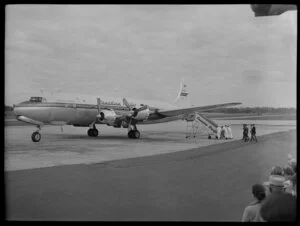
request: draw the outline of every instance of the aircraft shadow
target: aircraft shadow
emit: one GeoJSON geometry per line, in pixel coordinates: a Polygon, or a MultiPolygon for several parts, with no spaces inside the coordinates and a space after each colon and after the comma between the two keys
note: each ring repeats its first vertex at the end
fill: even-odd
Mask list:
{"type": "MultiPolygon", "coordinates": [[[[128,135],[100,135],[96,137],[89,137],[84,135],[80,135],[75,134],[71,135],[60,135],[61,138],[71,140],[97,140],[102,141],[100,140],[118,141],[123,140],[121,141],[144,142],[178,142],[182,140],[169,137],[171,138],[165,137],[150,137],[146,135],[140,135],[142,136],[138,139],[130,139],[126,136],[128,135]]],[[[183,140],[185,140],[183,134],[182,139],[183,140]]]]}

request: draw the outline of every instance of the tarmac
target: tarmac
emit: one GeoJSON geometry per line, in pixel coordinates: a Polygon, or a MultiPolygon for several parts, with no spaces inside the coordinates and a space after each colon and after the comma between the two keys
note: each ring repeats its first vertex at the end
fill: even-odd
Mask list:
{"type": "MultiPolygon", "coordinates": [[[[62,133],[60,127],[50,126],[43,127],[41,132],[42,138],[40,142],[36,143],[31,141],[31,135],[35,128],[34,126],[5,126],[5,171],[9,171],[77,164],[93,164],[108,161],[170,153],[216,144],[220,144],[232,141],[233,140],[225,140],[207,139],[208,135],[204,132],[191,139],[186,139],[186,123],[181,121],[167,123],[154,125],[148,125],[138,126],[141,133],[141,138],[137,140],[128,139],[127,134],[127,129],[118,129],[106,126],[98,126],[99,132],[99,137],[87,137],[87,128],[69,126],[65,126],[62,133]]],[[[296,128],[295,121],[275,121],[251,120],[256,123],[258,136],[281,131],[285,131],[296,128]]],[[[240,140],[242,137],[242,124],[246,121],[228,121],[217,120],[216,122],[221,124],[230,123],[235,140],[240,140]]]]}
{"type": "MultiPolygon", "coordinates": [[[[287,132],[279,132],[274,126],[271,133],[259,134],[257,143],[243,143],[237,136],[235,140],[221,142],[202,138],[187,141],[177,130],[167,133],[163,130],[156,132],[149,129],[143,133],[140,140],[130,140],[121,132],[109,131],[95,139],[88,137],[80,130],[62,135],[56,131],[48,132],[40,143],[33,143],[30,139],[31,133],[23,133],[31,130],[27,128],[5,127],[5,180],[6,220],[97,221],[240,221],[245,207],[252,199],[251,186],[255,183],[261,183],[267,180],[272,166],[276,165],[285,166],[287,162],[287,155],[290,153],[296,156],[296,130],[286,128],[287,132]],[[78,154],[78,162],[72,160],[78,154]],[[146,152],[152,152],[145,158],[146,152]],[[45,161],[45,166],[38,162],[45,161]],[[29,169],[31,164],[36,165],[29,169]],[[65,154],[59,154],[62,150],[65,154]],[[107,154],[109,148],[111,153],[107,154]]],[[[241,127],[232,126],[234,132],[241,127]]]]}

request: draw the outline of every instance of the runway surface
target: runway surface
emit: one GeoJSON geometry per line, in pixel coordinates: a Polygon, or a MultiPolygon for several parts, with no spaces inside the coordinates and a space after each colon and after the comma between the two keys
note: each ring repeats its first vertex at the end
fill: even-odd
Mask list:
{"type": "MultiPolygon", "coordinates": [[[[266,181],[270,172],[271,167],[275,165],[285,166],[287,162],[287,154],[291,153],[296,156],[296,131],[292,130],[288,132],[280,132],[259,136],[259,143],[244,143],[239,140],[202,147],[197,147],[191,150],[177,152],[146,157],[103,162],[96,164],[86,165],[82,164],[5,172],[6,202],[6,216],[8,220],[79,220],[90,221],[123,220],[212,221],[240,221],[244,208],[252,200],[251,187],[254,183],[266,181]]],[[[166,142],[165,152],[171,152],[172,147],[178,145],[183,141],[182,134],[175,131],[164,137],[165,131],[153,134],[150,128],[143,136],[146,141],[142,139],[138,141],[129,140],[122,134],[113,137],[109,131],[96,139],[89,138],[82,134],[66,134],[59,137],[54,132],[45,134],[42,144],[33,144],[30,140],[30,134],[20,133],[11,128],[6,128],[6,153],[11,158],[18,153],[22,156],[22,151],[33,157],[41,151],[57,154],[61,151],[77,152],[83,157],[91,152],[102,152],[103,141],[105,150],[111,146],[113,151],[125,152],[124,145],[130,147],[137,153],[142,153],[144,145],[150,140],[153,144],[145,147],[147,151],[161,148],[160,143],[166,142]],[[12,133],[16,135],[11,138],[12,133]]],[[[195,141],[195,146],[204,141],[211,142],[203,138],[201,142],[195,141]]],[[[258,133],[262,132],[262,127],[258,127],[258,133]]],[[[24,157],[24,162],[28,161],[28,157],[24,157]]],[[[192,144],[182,142],[187,146],[192,144]]]]}
{"type": "MultiPolygon", "coordinates": [[[[137,140],[127,139],[127,129],[118,129],[109,127],[105,125],[98,126],[99,132],[99,137],[88,137],[86,133],[88,128],[81,128],[70,126],[65,126],[63,134],[60,130],[60,127],[44,127],[41,132],[42,138],[38,144],[31,141],[31,134],[36,128],[32,126],[5,126],[5,171],[19,170],[77,164],[90,164],[114,160],[139,157],[146,156],[183,151],[194,148],[229,142],[231,140],[211,140],[207,139],[207,135],[200,135],[192,139],[185,139],[186,123],[182,121],[177,121],[163,124],[138,126],[141,133],[141,138],[137,140]]],[[[257,136],[281,131],[285,131],[296,128],[296,121],[253,120],[249,121],[245,120],[241,121],[235,120],[217,120],[215,121],[223,125],[230,122],[235,140],[240,140],[242,132],[242,123],[256,123],[257,131],[257,136]]]]}

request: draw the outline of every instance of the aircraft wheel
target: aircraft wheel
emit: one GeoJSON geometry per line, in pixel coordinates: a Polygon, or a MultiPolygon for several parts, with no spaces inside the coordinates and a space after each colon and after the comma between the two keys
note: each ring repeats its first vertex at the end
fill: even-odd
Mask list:
{"type": "Polygon", "coordinates": [[[89,137],[90,136],[91,138],[92,134],[92,129],[88,129],[87,133],[89,137]]]}
{"type": "Polygon", "coordinates": [[[140,132],[137,130],[133,130],[132,135],[133,133],[132,137],[133,135],[133,138],[138,139],[140,138],[140,132]]]}
{"type": "Polygon", "coordinates": [[[33,134],[32,132],[32,137],[31,137],[33,142],[39,142],[41,138],[41,134],[38,132],[34,132],[33,134]]]}
{"type": "Polygon", "coordinates": [[[98,135],[99,134],[97,129],[92,129],[92,132],[91,133],[93,137],[97,137],[98,135]]]}
{"type": "Polygon", "coordinates": [[[208,139],[211,139],[211,136],[209,134],[208,139]]]}
{"type": "Polygon", "coordinates": [[[133,138],[133,130],[130,130],[128,133],[128,138],[133,138]]]}

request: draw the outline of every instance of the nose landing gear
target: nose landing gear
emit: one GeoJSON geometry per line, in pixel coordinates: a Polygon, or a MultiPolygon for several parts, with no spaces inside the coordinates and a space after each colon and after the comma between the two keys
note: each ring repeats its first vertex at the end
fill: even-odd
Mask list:
{"type": "Polygon", "coordinates": [[[40,128],[42,127],[38,126],[38,130],[34,132],[33,132],[31,137],[33,142],[39,142],[41,138],[41,134],[38,132],[42,129],[40,128]]]}

